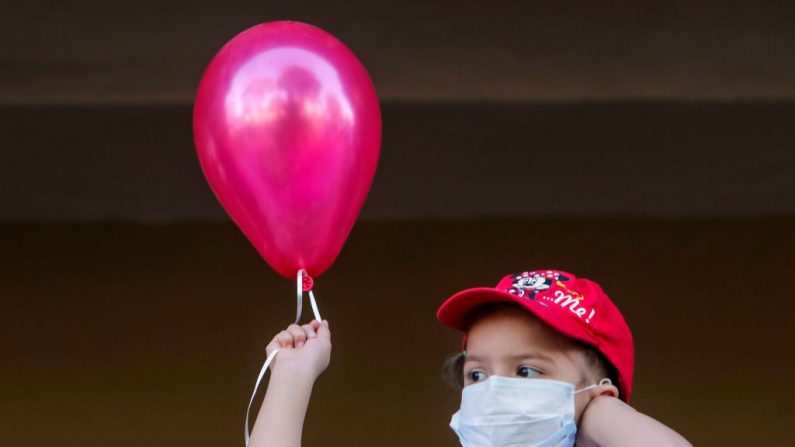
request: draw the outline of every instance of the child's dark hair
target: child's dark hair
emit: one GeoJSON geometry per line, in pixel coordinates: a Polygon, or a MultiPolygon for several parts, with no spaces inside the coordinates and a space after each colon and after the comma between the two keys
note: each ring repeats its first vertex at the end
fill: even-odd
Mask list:
{"type": "MultiPolygon", "coordinates": [[[[605,357],[601,352],[594,347],[578,340],[572,339],[561,334],[560,337],[574,343],[583,350],[587,368],[594,373],[596,377],[601,378],[608,377],[614,385],[618,385],[618,375],[616,369],[605,357]]],[[[465,352],[459,352],[447,358],[442,369],[442,378],[456,390],[462,390],[464,386],[464,372],[465,352]]],[[[519,308],[524,309],[517,304],[511,303],[492,303],[482,306],[473,312],[470,318],[470,324],[479,319],[487,315],[512,312],[519,308]]]]}

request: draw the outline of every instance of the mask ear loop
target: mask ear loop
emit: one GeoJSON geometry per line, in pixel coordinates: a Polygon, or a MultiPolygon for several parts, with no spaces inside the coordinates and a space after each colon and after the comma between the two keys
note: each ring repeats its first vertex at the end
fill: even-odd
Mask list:
{"type": "MultiPolygon", "coordinates": [[[[304,269],[300,269],[297,274],[296,284],[297,294],[297,300],[295,324],[299,323],[301,318],[302,310],[303,293],[308,292],[310,302],[314,317],[318,322],[322,321],[315,297],[312,290],[314,282],[304,269]]],[[[265,373],[279,351],[278,347],[268,355],[257,377],[254,388],[247,407],[244,431],[244,436],[245,446],[248,447],[250,439],[249,423],[251,407],[265,373]]]]}
{"type": "Polygon", "coordinates": [[[590,390],[599,387],[597,386],[608,385],[612,385],[612,383],[611,379],[607,378],[603,378],[597,383],[599,384],[594,384],[580,389],[575,391],[574,394],[576,394],[590,390]]]}

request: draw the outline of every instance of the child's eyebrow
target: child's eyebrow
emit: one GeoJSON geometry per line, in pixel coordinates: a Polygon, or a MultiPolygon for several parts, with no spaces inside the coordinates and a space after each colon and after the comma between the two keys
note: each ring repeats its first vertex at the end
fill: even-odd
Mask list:
{"type": "MultiPolygon", "coordinates": [[[[528,359],[535,359],[544,360],[549,362],[553,362],[553,358],[544,354],[532,352],[509,356],[507,358],[512,361],[528,359]]],[[[466,354],[465,363],[470,362],[479,362],[483,361],[483,358],[475,355],[466,354]]]]}
{"type": "Polygon", "coordinates": [[[512,360],[533,359],[537,359],[544,360],[549,362],[553,362],[553,358],[544,354],[532,352],[530,353],[526,353],[507,357],[512,360]]]}
{"type": "Polygon", "coordinates": [[[465,357],[465,363],[470,362],[479,362],[483,360],[481,357],[476,356],[468,354],[465,357]]]}

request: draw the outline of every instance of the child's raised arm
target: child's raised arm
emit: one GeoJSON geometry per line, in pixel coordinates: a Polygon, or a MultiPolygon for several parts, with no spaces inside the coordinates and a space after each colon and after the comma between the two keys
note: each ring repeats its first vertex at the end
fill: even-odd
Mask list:
{"type": "Polygon", "coordinates": [[[275,336],[266,349],[268,355],[276,349],[280,349],[271,365],[271,375],[266,394],[251,436],[249,446],[254,447],[276,446],[283,447],[300,447],[302,428],[311,392],[315,381],[329,364],[331,347],[329,326],[327,321],[319,322],[315,320],[310,323],[300,326],[293,324],[275,336]]]}
{"type": "Polygon", "coordinates": [[[637,446],[656,447],[693,447],[690,443],[672,429],[652,418],[637,411],[617,398],[605,396],[599,396],[590,401],[581,418],[576,445],[578,447],[633,447],[637,446]]]}

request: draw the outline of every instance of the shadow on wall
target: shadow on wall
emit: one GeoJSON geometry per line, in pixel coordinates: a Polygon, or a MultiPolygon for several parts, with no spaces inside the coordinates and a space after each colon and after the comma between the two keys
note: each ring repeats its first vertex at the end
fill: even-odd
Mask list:
{"type": "MultiPolygon", "coordinates": [[[[382,156],[371,194],[363,211],[366,217],[395,218],[422,218],[496,216],[530,217],[556,215],[587,216],[744,216],[789,215],[795,213],[795,134],[789,129],[795,117],[795,103],[475,104],[388,104],[383,105],[384,136],[382,156]]],[[[0,129],[10,150],[0,152],[0,220],[73,221],[108,219],[151,221],[226,218],[203,179],[193,145],[190,106],[135,107],[0,107],[0,129]]]]}

